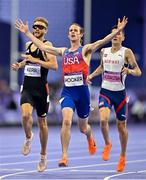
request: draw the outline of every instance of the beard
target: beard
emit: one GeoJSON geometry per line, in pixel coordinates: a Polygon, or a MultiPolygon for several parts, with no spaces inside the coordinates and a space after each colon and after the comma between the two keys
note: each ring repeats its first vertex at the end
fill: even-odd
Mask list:
{"type": "Polygon", "coordinates": [[[35,32],[31,33],[37,38],[40,39],[45,35],[42,33],[36,33],[35,32]]]}

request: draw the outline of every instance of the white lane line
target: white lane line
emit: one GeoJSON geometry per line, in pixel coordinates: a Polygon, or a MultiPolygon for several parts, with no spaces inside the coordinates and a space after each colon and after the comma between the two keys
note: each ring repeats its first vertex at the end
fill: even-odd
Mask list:
{"type": "Polygon", "coordinates": [[[146,173],[146,170],[141,170],[143,171],[139,171],[136,173],[146,173]]]}
{"type": "MultiPolygon", "coordinates": [[[[114,177],[118,177],[124,175],[136,173],[136,172],[133,171],[133,172],[120,173],[118,175],[118,173],[104,178],[104,180],[108,180],[114,177]]],[[[133,177],[132,180],[134,180],[133,177]]]]}
{"type": "MultiPolygon", "coordinates": [[[[134,171],[123,173],[119,173],[109,176],[105,177],[104,180],[110,180],[111,178],[120,176],[130,174],[142,173],[146,173],[146,170],[141,170],[143,171],[134,171]]],[[[129,163],[134,163],[141,162],[145,162],[146,160],[146,159],[144,160],[131,161],[127,161],[126,164],[129,163]]],[[[133,177],[132,180],[134,180],[133,177]]]]}
{"type": "Polygon", "coordinates": [[[16,168],[13,169],[11,168],[12,169],[8,168],[10,169],[6,168],[8,169],[4,168],[0,168],[0,171],[24,171],[24,169],[20,169],[16,168]]]}
{"type": "MultiPolygon", "coordinates": [[[[74,169],[80,168],[84,168],[93,167],[100,166],[103,164],[93,164],[91,165],[84,165],[80,166],[66,167],[61,167],[63,168],[59,167],[59,168],[46,169],[45,172],[61,171],[64,170],[64,171],[74,169]]],[[[4,178],[13,176],[18,175],[26,174],[31,173],[38,173],[37,170],[34,170],[30,171],[26,171],[14,173],[1,176],[0,175],[0,180],[4,179],[4,178]]]]}
{"type": "MultiPolygon", "coordinates": [[[[47,172],[64,170],[67,171],[65,170],[70,170],[80,168],[85,168],[94,167],[103,166],[114,165],[118,163],[116,162],[112,162],[110,163],[95,164],[89,165],[84,165],[78,166],[66,167],[60,168],[62,167],[58,168],[46,169],[45,171],[47,172]]],[[[36,173],[34,172],[38,173],[37,172],[36,170],[31,170],[33,171],[26,171],[14,173],[1,176],[0,175],[0,180],[5,178],[8,177],[14,176],[17,175],[32,173],[36,173]]],[[[146,162],[146,159],[144,160],[128,161],[126,162],[129,163],[144,162],[146,162]]],[[[104,178],[104,180],[109,180],[110,178],[115,176],[118,175],[120,176],[122,174],[118,174],[110,176],[104,178]],[[106,178],[108,179],[105,179],[106,178]]],[[[134,172],[126,172],[129,173],[136,173],[134,172]]],[[[123,174],[125,174],[124,172],[123,174]]]]}

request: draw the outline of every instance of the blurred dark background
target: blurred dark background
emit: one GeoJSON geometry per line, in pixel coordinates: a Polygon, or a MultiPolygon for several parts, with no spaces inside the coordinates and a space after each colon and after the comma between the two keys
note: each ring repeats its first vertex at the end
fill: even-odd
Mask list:
{"type": "MultiPolygon", "coordinates": [[[[1,39],[0,48],[0,125],[17,125],[21,124],[21,115],[19,103],[20,97],[19,89],[23,79],[23,70],[16,72],[12,72],[10,65],[20,59],[20,53],[25,51],[24,46],[28,39],[23,34],[19,34],[14,27],[14,23],[17,18],[20,18],[25,21],[28,21],[31,28],[34,19],[39,16],[43,16],[49,20],[49,29],[45,39],[52,41],[54,46],[69,46],[69,42],[67,36],[68,28],[72,22],[76,22],[85,28],[85,36],[83,42],[85,44],[102,38],[111,31],[111,27],[117,23],[117,19],[123,17],[124,15],[128,17],[128,23],[125,29],[126,34],[126,38],[123,45],[132,49],[135,54],[138,64],[142,71],[142,76],[138,77],[128,76],[126,82],[127,92],[130,98],[129,107],[129,123],[146,123],[146,45],[146,0],[132,0],[134,1],[126,0],[80,0],[22,0],[0,0],[0,41],[1,39]]],[[[48,77],[48,82],[50,86],[51,100],[48,118],[48,123],[59,124],[61,120],[60,106],[58,101],[60,96],[61,82],[62,77],[61,74],[61,59],[58,57],[59,69],[57,72],[50,71],[48,77]]],[[[98,94],[101,81],[101,77],[94,78],[92,86],[90,87],[91,95],[91,102],[95,110],[91,112],[90,121],[93,122],[98,122],[98,94]]],[[[99,50],[93,55],[90,68],[91,73],[99,64],[99,50]]],[[[115,121],[114,111],[111,115],[111,122],[115,121]]],[[[74,117],[74,123],[76,120],[76,114],[74,117]]],[[[106,46],[110,46],[109,42],[106,46]]]]}

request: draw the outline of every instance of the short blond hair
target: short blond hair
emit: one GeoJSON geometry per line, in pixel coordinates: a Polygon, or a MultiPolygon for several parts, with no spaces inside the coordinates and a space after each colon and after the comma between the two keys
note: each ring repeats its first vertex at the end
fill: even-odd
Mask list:
{"type": "Polygon", "coordinates": [[[46,26],[47,28],[48,26],[48,20],[46,18],[42,17],[37,17],[36,19],[35,17],[34,23],[38,21],[43,22],[46,26]]]}

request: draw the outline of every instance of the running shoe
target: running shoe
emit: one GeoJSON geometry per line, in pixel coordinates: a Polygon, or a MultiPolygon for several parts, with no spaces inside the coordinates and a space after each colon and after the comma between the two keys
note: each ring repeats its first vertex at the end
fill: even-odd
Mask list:
{"type": "Polygon", "coordinates": [[[90,154],[90,155],[94,155],[96,153],[97,149],[95,141],[93,137],[90,137],[88,140],[88,150],[90,154]]]}
{"type": "Polygon", "coordinates": [[[59,167],[67,167],[68,165],[68,159],[66,158],[64,158],[60,160],[58,164],[59,167]]]}
{"type": "Polygon", "coordinates": [[[47,161],[46,156],[42,155],[41,154],[41,159],[37,166],[38,173],[39,172],[43,172],[47,167],[47,161]]]}
{"type": "Polygon", "coordinates": [[[23,155],[28,155],[30,153],[31,149],[31,145],[33,138],[34,134],[32,133],[31,132],[31,137],[26,139],[25,140],[22,147],[21,151],[23,155]]]}
{"type": "Polygon", "coordinates": [[[119,161],[117,167],[117,171],[119,172],[123,172],[125,168],[126,158],[125,156],[120,156],[119,161]]]}
{"type": "Polygon", "coordinates": [[[108,144],[110,145],[105,145],[102,153],[102,159],[106,161],[109,160],[110,156],[110,152],[112,145],[112,143],[108,144]]]}

